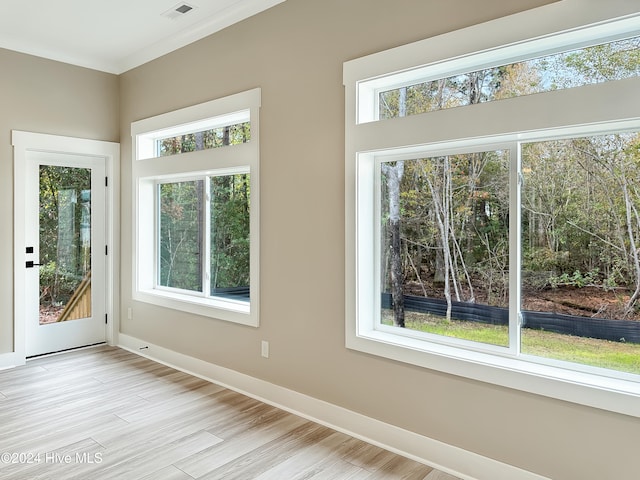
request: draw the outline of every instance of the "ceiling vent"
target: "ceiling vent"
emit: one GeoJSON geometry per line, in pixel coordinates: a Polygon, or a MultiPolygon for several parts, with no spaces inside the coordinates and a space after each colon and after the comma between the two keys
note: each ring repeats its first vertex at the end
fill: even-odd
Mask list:
{"type": "Polygon", "coordinates": [[[162,14],[163,17],[173,20],[179,18],[188,13],[196,8],[195,6],[183,2],[176,5],[162,14]]]}

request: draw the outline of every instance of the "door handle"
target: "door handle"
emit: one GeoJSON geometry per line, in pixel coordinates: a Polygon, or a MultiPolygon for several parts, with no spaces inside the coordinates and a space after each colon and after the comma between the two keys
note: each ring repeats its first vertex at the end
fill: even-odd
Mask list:
{"type": "Polygon", "coordinates": [[[26,261],[26,268],[33,268],[35,266],[41,266],[41,264],[35,263],[32,261],[26,261]]]}

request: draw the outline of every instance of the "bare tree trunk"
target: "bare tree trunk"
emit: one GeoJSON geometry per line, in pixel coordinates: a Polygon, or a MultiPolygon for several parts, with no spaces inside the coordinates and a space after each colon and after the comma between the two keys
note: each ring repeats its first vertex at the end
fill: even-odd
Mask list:
{"type": "Polygon", "coordinates": [[[390,252],[391,262],[391,292],[394,311],[394,326],[405,327],[404,302],[404,293],[403,288],[404,278],[402,266],[400,233],[400,185],[404,171],[404,162],[398,161],[394,166],[383,164],[382,169],[386,177],[387,187],[389,194],[389,223],[391,238],[390,252]]]}
{"type": "MultiPolygon", "coordinates": [[[[444,203],[447,195],[446,190],[447,178],[444,179],[443,193],[442,197],[427,174],[426,180],[432,195],[434,205],[435,215],[437,222],[440,235],[440,239],[442,246],[444,265],[444,294],[447,304],[446,319],[450,321],[452,304],[450,286],[450,274],[452,270],[451,252],[449,246],[449,215],[446,211],[447,207],[444,203]]],[[[447,165],[445,161],[445,176],[447,165]]]]}
{"type": "Polygon", "coordinates": [[[475,303],[475,295],[473,286],[471,281],[471,277],[462,251],[460,248],[460,246],[455,234],[455,229],[450,227],[451,231],[450,236],[451,234],[452,241],[454,248],[457,252],[460,259],[460,265],[463,271],[465,278],[467,281],[467,286],[469,290],[469,297],[466,301],[471,303],[475,303]]]}
{"type": "Polygon", "coordinates": [[[435,272],[433,282],[438,285],[442,285],[444,283],[445,271],[445,265],[443,249],[437,249],[435,255],[435,272]]]}
{"type": "Polygon", "coordinates": [[[416,266],[411,256],[407,250],[405,253],[410,264],[416,276],[417,281],[419,284],[422,290],[424,298],[425,297],[427,297],[427,292],[424,283],[420,277],[419,268],[417,268],[421,265],[416,266]]]}
{"type": "Polygon", "coordinates": [[[627,225],[627,231],[629,239],[629,246],[634,269],[635,271],[635,290],[628,301],[625,310],[629,314],[635,303],[640,296],[640,262],[637,243],[634,234],[632,213],[635,213],[636,221],[638,217],[638,213],[634,206],[629,193],[626,175],[623,173],[621,182],[624,196],[627,225]]]}
{"type": "MultiPolygon", "coordinates": [[[[404,281],[404,277],[402,265],[402,256],[400,222],[401,215],[400,206],[400,187],[404,171],[404,161],[397,161],[394,166],[386,164],[382,164],[382,171],[386,175],[389,198],[389,222],[391,237],[391,291],[394,313],[394,326],[405,327],[404,291],[403,287],[404,281]]],[[[399,89],[399,116],[403,118],[406,114],[406,98],[407,90],[406,87],[399,89]]]]}
{"type": "Polygon", "coordinates": [[[480,72],[474,72],[469,74],[469,104],[471,105],[480,103],[481,99],[481,86],[483,82],[484,78],[480,72]]]}
{"type": "Polygon", "coordinates": [[[223,132],[223,146],[227,146],[230,145],[230,126],[225,126],[223,132]]]}
{"type": "Polygon", "coordinates": [[[198,151],[204,150],[204,132],[199,132],[195,133],[195,150],[198,151]]]}
{"type": "Polygon", "coordinates": [[[397,220],[391,222],[392,244],[392,266],[391,270],[392,290],[392,294],[394,314],[394,325],[400,327],[405,327],[404,295],[403,284],[404,277],[402,272],[400,234],[400,222],[397,220]]]}
{"type": "Polygon", "coordinates": [[[443,108],[444,102],[444,90],[446,83],[446,79],[442,79],[438,80],[438,87],[437,96],[436,98],[437,110],[441,110],[443,108]]]}

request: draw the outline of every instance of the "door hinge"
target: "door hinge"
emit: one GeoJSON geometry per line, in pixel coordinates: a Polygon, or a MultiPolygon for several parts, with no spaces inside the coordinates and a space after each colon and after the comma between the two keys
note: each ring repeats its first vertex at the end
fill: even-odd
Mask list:
{"type": "Polygon", "coordinates": [[[105,314],[105,324],[108,324],[108,314],[105,314]]]}
{"type": "Polygon", "coordinates": [[[105,187],[108,187],[108,177],[105,177],[105,187]]]}
{"type": "Polygon", "coordinates": [[[105,255],[108,255],[108,245],[105,245],[105,255]]]}

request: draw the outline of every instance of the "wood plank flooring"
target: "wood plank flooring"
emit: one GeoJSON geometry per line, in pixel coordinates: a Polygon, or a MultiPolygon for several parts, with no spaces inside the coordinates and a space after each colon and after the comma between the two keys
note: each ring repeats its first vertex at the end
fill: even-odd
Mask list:
{"type": "Polygon", "coordinates": [[[259,480],[366,480],[389,479],[425,480],[458,480],[451,476],[237,393],[117,348],[102,346],[28,361],[26,366],[0,372],[0,479],[22,480],[51,479],[188,480],[192,479],[259,480]]]}

